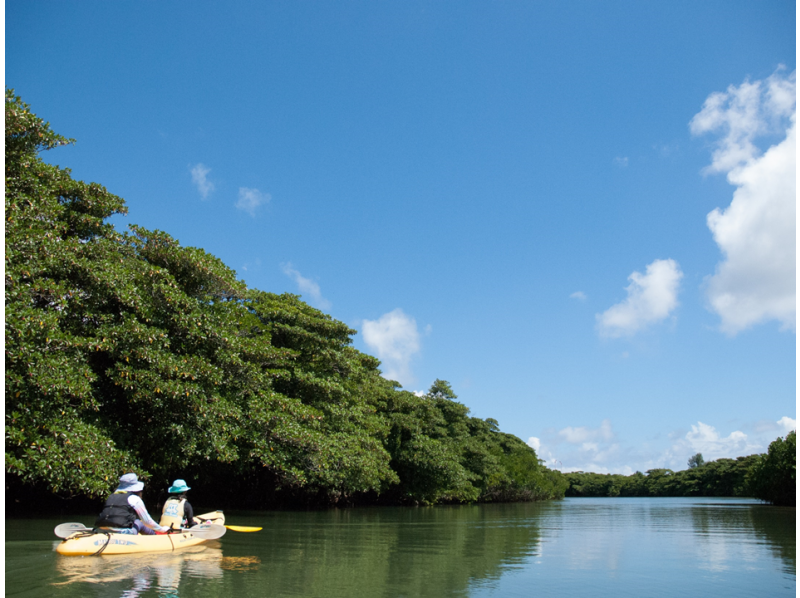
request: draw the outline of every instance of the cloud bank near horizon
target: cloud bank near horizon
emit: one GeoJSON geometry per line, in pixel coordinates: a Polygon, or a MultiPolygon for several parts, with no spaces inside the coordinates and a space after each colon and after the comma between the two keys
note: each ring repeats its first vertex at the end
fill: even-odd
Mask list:
{"type": "Polygon", "coordinates": [[[636,448],[627,445],[614,431],[610,419],[603,420],[598,427],[566,427],[560,430],[548,429],[540,437],[530,436],[527,442],[537,453],[547,466],[565,472],[582,471],[600,473],[616,473],[626,475],[655,468],[686,469],[688,458],[699,452],[708,461],[766,452],[770,443],[796,429],[796,419],[785,416],[776,421],[762,421],[746,426],[749,431],[735,430],[724,436],[713,426],[699,421],[688,430],[673,433],[670,437],[668,446],[656,446],[652,443],[636,448]]]}

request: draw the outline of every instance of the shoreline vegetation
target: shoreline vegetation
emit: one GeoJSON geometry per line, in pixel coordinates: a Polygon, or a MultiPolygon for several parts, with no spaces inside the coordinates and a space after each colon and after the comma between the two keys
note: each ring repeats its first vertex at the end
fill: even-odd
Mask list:
{"type": "Polygon", "coordinates": [[[779,438],[770,444],[768,453],[751,455],[734,459],[724,458],[704,463],[700,453],[689,459],[689,469],[675,472],[669,469],[652,469],[644,473],[638,471],[628,476],[617,474],[601,474],[586,472],[564,473],[570,484],[565,496],[578,497],[742,497],[755,498],[780,506],[795,506],[796,502],[796,432],[791,432],[784,438],[779,438]]]}
{"type": "MultiPolygon", "coordinates": [[[[473,418],[445,380],[436,380],[423,397],[381,377],[380,361],[351,347],[354,330],[289,294],[278,295],[247,287],[228,266],[200,248],[184,247],[164,232],[132,225],[122,234],[106,221],[113,215],[128,213],[124,201],[98,184],[73,180],[69,170],[43,162],[39,153],[75,142],[57,134],[10,90],[6,90],[6,344],[6,506],[12,510],[95,505],[113,489],[121,472],[137,471],[153,497],[175,477],[190,479],[197,502],[239,508],[321,507],[375,504],[419,505],[548,500],[592,492],[631,492],[640,487],[618,475],[609,484],[590,474],[564,474],[546,467],[521,439],[501,431],[496,420],[473,418]]],[[[735,492],[758,482],[765,498],[776,493],[775,470],[760,456],[734,460],[735,492]],[[742,474],[744,462],[763,472],[763,476],[742,474]]],[[[644,478],[647,491],[707,487],[671,472],[652,469],[644,478]]],[[[794,454],[790,471],[794,487],[794,454]]]]}

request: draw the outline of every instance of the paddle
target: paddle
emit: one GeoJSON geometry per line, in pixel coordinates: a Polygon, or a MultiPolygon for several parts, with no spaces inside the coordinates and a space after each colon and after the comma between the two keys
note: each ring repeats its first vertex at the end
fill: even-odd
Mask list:
{"type": "MultiPolygon", "coordinates": [[[[242,526],[228,525],[224,525],[227,529],[238,532],[255,532],[260,531],[264,528],[260,527],[242,526]]],[[[216,520],[216,518],[206,518],[198,516],[195,516],[195,519],[205,522],[212,521],[216,520]]]]}
{"type": "Polygon", "coordinates": [[[64,523],[59,525],[55,527],[54,532],[56,536],[61,538],[65,538],[74,533],[80,531],[89,531],[91,530],[84,525],[85,524],[72,522],[73,523],[64,523]]]}
{"type": "MultiPolygon", "coordinates": [[[[208,540],[217,539],[221,537],[227,532],[224,526],[213,524],[208,524],[201,527],[187,528],[174,533],[189,533],[196,537],[208,540]]],[[[56,536],[62,538],[66,538],[77,532],[92,532],[93,530],[80,523],[65,523],[56,527],[54,531],[56,536]]]]}
{"type": "Polygon", "coordinates": [[[238,532],[256,532],[262,530],[262,527],[235,526],[233,525],[224,525],[227,529],[238,532]]]}

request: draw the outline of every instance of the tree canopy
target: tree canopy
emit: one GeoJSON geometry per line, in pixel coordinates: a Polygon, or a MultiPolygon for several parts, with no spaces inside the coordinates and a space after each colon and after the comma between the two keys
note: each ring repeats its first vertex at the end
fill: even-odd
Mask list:
{"type": "Polygon", "coordinates": [[[184,247],[167,233],[131,225],[127,232],[117,232],[107,218],[127,211],[124,201],[100,185],[73,180],[70,171],[44,162],[39,153],[73,142],[53,132],[13,91],[6,91],[6,475],[21,486],[42,488],[54,495],[100,497],[112,490],[119,475],[129,470],[164,488],[174,476],[197,480],[191,485],[254,506],[293,501],[322,504],[359,500],[422,503],[561,498],[567,485],[561,475],[542,466],[534,450],[518,438],[499,431],[496,420],[472,418],[445,381],[437,380],[422,398],[381,377],[380,361],[351,347],[355,331],[290,294],[278,295],[247,287],[226,264],[200,248],[184,247]]]}
{"type": "Polygon", "coordinates": [[[796,432],[792,431],[784,438],[778,438],[770,444],[767,454],[759,455],[753,467],[749,473],[747,482],[752,496],[779,506],[796,506],[796,432]]]}
{"type": "Polygon", "coordinates": [[[701,466],[705,463],[704,459],[701,453],[697,453],[688,459],[687,464],[689,468],[693,468],[701,466]]]}

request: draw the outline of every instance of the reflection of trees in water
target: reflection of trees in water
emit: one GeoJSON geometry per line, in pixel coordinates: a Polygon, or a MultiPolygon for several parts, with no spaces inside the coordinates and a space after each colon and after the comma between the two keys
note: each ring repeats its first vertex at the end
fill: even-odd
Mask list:
{"type": "Polygon", "coordinates": [[[757,538],[757,543],[767,545],[774,556],[782,562],[784,571],[796,575],[796,546],[795,509],[762,505],[752,505],[740,506],[726,505],[718,506],[710,504],[691,509],[692,525],[696,534],[705,539],[708,550],[705,555],[713,561],[716,554],[716,561],[728,560],[726,544],[740,548],[746,543],[753,543],[752,537],[757,538]]]}
{"type": "Polygon", "coordinates": [[[95,584],[96,596],[120,595],[124,598],[132,598],[154,590],[158,596],[177,596],[182,577],[206,580],[222,578],[224,570],[239,571],[257,568],[260,562],[259,557],[224,557],[219,542],[208,542],[175,552],[101,556],[95,557],[57,557],[56,567],[58,572],[65,580],[53,585],[80,584],[81,596],[89,593],[85,584],[95,584]],[[119,584],[117,589],[112,584],[119,584]]]}
{"type": "Polygon", "coordinates": [[[441,596],[467,590],[473,584],[490,583],[500,577],[505,570],[521,564],[538,550],[540,532],[534,520],[540,506],[515,504],[407,509],[390,508],[295,514],[283,514],[275,519],[264,560],[272,564],[267,592],[272,595],[441,596]]]}
{"type": "Polygon", "coordinates": [[[796,575],[796,509],[791,507],[777,507],[761,505],[751,509],[752,522],[755,533],[761,538],[766,541],[775,556],[780,558],[783,564],[785,572],[796,575]]]}

